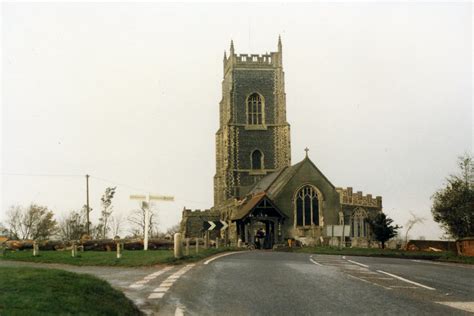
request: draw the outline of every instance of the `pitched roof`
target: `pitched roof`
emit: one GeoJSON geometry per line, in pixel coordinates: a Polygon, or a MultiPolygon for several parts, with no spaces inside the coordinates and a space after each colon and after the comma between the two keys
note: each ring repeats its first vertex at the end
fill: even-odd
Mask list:
{"type": "Polygon", "coordinates": [[[246,201],[244,199],[243,204],[242,204],[232,213],[231,220],[238,220],[243,218],[249,214],[255,207],[259,205],[260,202],[266,199],[266,200],[278,214],[282,217],[288,217],[283,213],[281,212],[267,196],[264,191],[251,197],[246,201]]]}
{"type": "Polygon", "coordinates": [[[291,179],[305,163],[310,163],[312,167],[316,169],[327,182],[334,188],[334,186],[325,176],[315,165],[307,156],[306,158],[301,161],[293,166],[285,167],[279,170],[264,177],[258,182],[257,182],[249,192],[250,195],[260,194],[258,193],[264,192],[272,199],[276,197],[283,188],[291,179]]]}

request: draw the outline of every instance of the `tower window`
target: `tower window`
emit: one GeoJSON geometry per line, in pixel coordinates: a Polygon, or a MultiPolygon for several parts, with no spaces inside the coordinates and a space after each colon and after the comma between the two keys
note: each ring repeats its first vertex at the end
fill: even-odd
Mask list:
{"type": "Polygon", "coordinates": [[[263,125],[264,123],[263,110],[264,105],[263,98],[257,93],[252,93],[247,99],[247,124],[252,125],[263,125]]]}
{"type": "Polygon", "coordinates": [[[319,201],[317,193],[315,189],[311,186],[307,185],[302,188],[298,191],[296,195],[295,208],[295,226],[306,226],[319,225],[319,201]]]}
{"type": "Polygon", "coordinates": [[[251,155],[251,165],[253,170],[258,170],[263,169],[263,155],[261,151],[257,149],[258,150],[254,150],[251,155]]]}

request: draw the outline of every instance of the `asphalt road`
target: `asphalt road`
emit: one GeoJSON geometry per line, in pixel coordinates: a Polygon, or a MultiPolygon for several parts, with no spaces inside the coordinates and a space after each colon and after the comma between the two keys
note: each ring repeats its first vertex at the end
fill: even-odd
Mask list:
{"type": "Polygon", "coordinates": [[[224,253],[199,263],[180,266],[158,266],[142,268],[80,267],[56,264],[35,264],[0,260],[0,266],[40,266],[46,268],[58,268],[80,273],[89,273],[105,279],[135,302],[141,310],[150,315],[363,315],[474,315],[474,266],[401,259],[317,255],[264,251],[224,253]]]}
{"type": "Polygon", "coordinates": [[[224,256],[205,264],[198,264],[177,280],[162,299],[159,308],[159,314],[164,315],[371,315],[471,315],[468,310],[474,311],[474,268],[465,266],[399,259],[331,256],[255,251],[224,256]]]}

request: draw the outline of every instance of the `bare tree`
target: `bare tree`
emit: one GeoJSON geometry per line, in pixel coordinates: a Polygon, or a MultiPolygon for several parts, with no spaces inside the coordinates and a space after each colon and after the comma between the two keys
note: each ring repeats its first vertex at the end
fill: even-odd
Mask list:
{"type": "Polygon", "coordinates": [[[113,209],[112,204],[112,200],[114,196],[116,191],[116,187],[107,187],[101,199],[102,209],[101,216],[99,220],[99,233],[100,238],[106,238],[107,234],[110,229],[109,217],[111,216],[113,209]]]}
{"type": "MultiPolygon", "coordinates": [[[[140,209],[133,210],[131,214],[128,218],[128,222],[131,224],[132,228],[131,233],[135,236],[144,237],[145,227],[146,209],[148,206],[146,202],[143,202],[140,209]]],[[[152,208],[150,208],[149,213],[149,230],[148,232],[150,237],[156,236],[158,232],[157,225],[157,216],[156,211],[152,208]]]]}
{"type": "Polygon", "coordinates": [[[12,238],[19,239],[46,239],[56,233],[57,229],[57,223],[54,219],[54,214],[47,207],[31,204],[27,209],[20,206],[12,206],[7,215],[7,222],[12,238]]]}
{"type": "Polygon", "coordinates": [[[172,237],[175,233],[179,233],[180,231],[180,224],[176,224],[174,225],[169,228],[168,228],[166,233],[171,235],[172,237]]]}
{"type": "Polygon", "coordinates": [[[111,215],[110,222],[110,226],[114,237],[119,235],[120,234],[123,222],[123,214],[119,213],[112,216],[111,215]]]}
{"type": "Polygon", "coordinates": [[[10,234],[9,230],[1,223],[0,224],[0,236],[9,236],[10,234]]]}
{"type": "Polygon", "coordinates": [[[407,222],[405,225],[406,229],[405,234],[405,249],[407,249],[408,243],[408,235],[410,231],[415,225],[419,223],[423,223],[425,220],[425,218],[421,217],[419,217],[416,215],[411,211],[410,210],[411,217],[407,222]]]}
{"type": "Polygon", "coordinates": [[[79,240],[87,231],[86,223],[87,221],[85,212],[78,212],[72,211],[66,216],[62,218],[59,222],[59,235],[62,240],[79,240]]]}

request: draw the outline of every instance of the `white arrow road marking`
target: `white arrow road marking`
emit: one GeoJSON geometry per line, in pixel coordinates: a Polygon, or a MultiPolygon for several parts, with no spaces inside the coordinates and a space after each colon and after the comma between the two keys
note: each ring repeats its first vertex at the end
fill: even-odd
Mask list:
{"type": "Polygon", "coordinates": [[[424,288],[430,290],[435,290],[435,288],[430,287],[416,282],[412,281],[396,275],[380,270],[378,270],[376,271],[387,275],[388,275],[397,279],[405,282],[408,283],[424,288]]]}
{"type": "Polygon", "coordinates": [[[221,222],[223,226],[222,226],[221,230],[225,230],[228,226],[227,222],[221,220],[220,222],[221,222]]]}
{"type": "Polygon", "coordinates": [[[213,221],[209,221],[207,222],[211,225],[210,226],[208,229],[209,231],[213,230],[216,226],[216,225],[213,221]]]}

